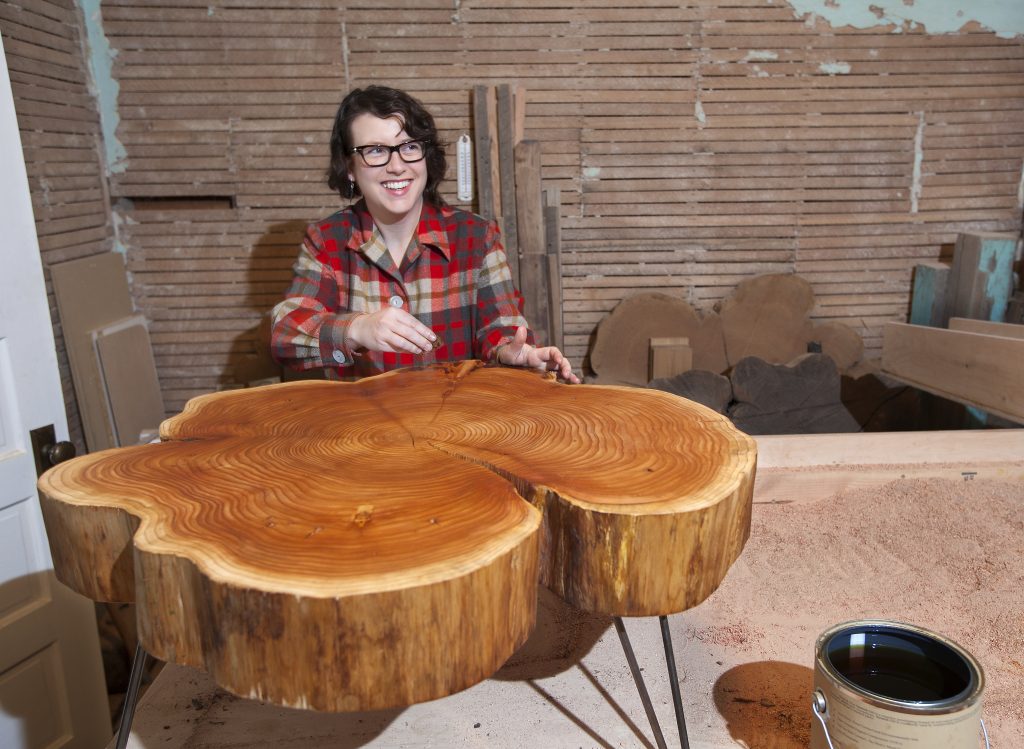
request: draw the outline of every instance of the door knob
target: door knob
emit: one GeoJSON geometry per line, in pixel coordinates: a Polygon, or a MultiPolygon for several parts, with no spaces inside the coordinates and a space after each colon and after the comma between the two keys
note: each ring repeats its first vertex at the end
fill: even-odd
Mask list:
{"type": "Polygon", "coordinates": [[[52,466],[75,457],[76,453],[75,445],[71,442],[67,441],[59,441],[54,443],[45,445],[42,448],[43,455],[48,462],[52,466]]]}
{"type": "Polygon", "coordinates": [[[31,430],[30,437],[37,470],[37,476],[59,463],[75,457],[76,449],[73,443],[66,441],[57,441],[53,424],[31,430]]]}

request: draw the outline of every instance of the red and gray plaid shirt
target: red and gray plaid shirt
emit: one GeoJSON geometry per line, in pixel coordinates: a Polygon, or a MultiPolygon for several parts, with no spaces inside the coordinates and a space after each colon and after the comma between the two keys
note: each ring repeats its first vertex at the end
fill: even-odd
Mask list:
{"type": "Polygon", "coordinates": [[[424,202],[419,226],[400,268],[396,267],[363,200],[309,227],[294,269],[295,276],[284,300],[273,309],[272,355],[281,363],[297,369],[323,368],[330,379],[352,379],[412,365],[476,358],[489,361],[497,347],[510,341],[518,326],[527,324],[522,315],[522,297],[514,286],[496,225],[474,214],[446,206],[440,208],[424,202]],[[350,321],[360,313],[376,312],[388,304],[403,307],[436,333],[442,346],[422,355],[371,351],[347,345],[346,336],[350,321]]]}

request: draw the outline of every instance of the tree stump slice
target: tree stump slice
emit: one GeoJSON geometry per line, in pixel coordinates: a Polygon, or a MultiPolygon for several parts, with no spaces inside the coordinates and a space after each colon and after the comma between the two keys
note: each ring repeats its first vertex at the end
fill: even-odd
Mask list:
{"type": "Polygon", "coordinates": [[[692,351],[692,367],[720,373],[728,367],[721,323],[717,314],[700,315],[684,300],[661,293],[643,293],[623,300],[598,324],[590,357],[590,365],[602,384],[614,384],[644,386],[648,383],[650,338],[687,337],[692,351]]]}
{"type": "Polygon", "coordinates": [[[665,393],[623,387],[562,385],[536,372],[464,363],[398,371],[352,383],[304,381],[199,396],[161,426],[161,443],[94,453],[57,465],[39,480],[41,500],[59,580],[94,600],[136,601],[140,641],[158,658],[204,668],[224,689],[283,705],[333,711],[366,710],[402,706],[451,694],[487,678],[526,640],[535,620],[538,579],[577,608],[625,617],[670,614],[696,605],[716,589],[748,538],[756,444],[712,410],[665,393]]]}
{"type": "Polygon", "coordinates": [[[735,366],[745,357],[754,356],[771,363],[783,364],[807,352],[807,343],[811,338],[812,325],[809,315],[814,305],[814,295],[809,283],[799,276],[783,274],[766,274],[742,281],[729,297],[717,305],[722,324],[728,366],[735,366]]]}

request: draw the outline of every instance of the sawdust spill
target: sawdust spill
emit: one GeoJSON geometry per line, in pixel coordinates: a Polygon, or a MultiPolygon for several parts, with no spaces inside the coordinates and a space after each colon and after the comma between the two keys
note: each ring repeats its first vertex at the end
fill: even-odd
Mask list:
{"type": "Polygon", "coordinates": [[[713,650],[721,671],[714,688],[715,707],[727,721],[732,739],[753,749],[808,746],[810,730],[810,700],[815,638],[829,626],[846,620],[876,618],[914,623],[949,637],[973,653],[985,669],[984,718],[994,746],[1024,746],[1024,701],[1020,693],[1024,666],[1024,485],[979,480],[901,479],[879,488],[847,491],[821,501],[755,505],[749,544],[717,592],[693,612],[689,634],[695,648],[713,650]]]}

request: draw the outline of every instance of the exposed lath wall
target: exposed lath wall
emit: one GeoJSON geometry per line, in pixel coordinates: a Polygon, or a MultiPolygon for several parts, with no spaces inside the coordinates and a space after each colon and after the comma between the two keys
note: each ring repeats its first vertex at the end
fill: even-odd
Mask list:
{"type": "MultiPolygon", "coordinates": [[[[284,291],[303,225],[340,205],[323,184],[331,117],[347,87],[379,81],[411,90],[435,111],[449,143],[470,129],[473,85],[510,82],[527,89],[526,137],[542,141],[544,182],[562,188],[567,350],[579,363],[595,325],[621,298],[640,291],[664,291],[707,309],[748,276],[770,272],[797,272],[811,282],[817,297],[816,319],[845,321],[864,335],[869,351],[878,351],[882,323],[906,317],[911,269],[966,230],[1021,231],[1024,154],[1024,43],[1011,23],[985,16],[983,4],[972,3],[955,30],[942,29],[922,3],[754,0],[635,3],[593,0],[568,10],[543,0],[369,0],[343,8],[330,0],[300,0],[287,8],[261,0],[178,0],[172,5],[134,0],[104,0],[99,22],[113,55],[110,76],[118,84],[116,137],[125,149],[123,168],[110,176],[137,302],[149,318],[167,408],[177,410],[188,397],[241,378],[240,366],[256,349],[258,322],[284,291]],[[864,20],[851,9],[870,4],[883,13],[864,20]]],[[[445,184],[445,194],[455,201],[454,183],[445,184]]]]}

